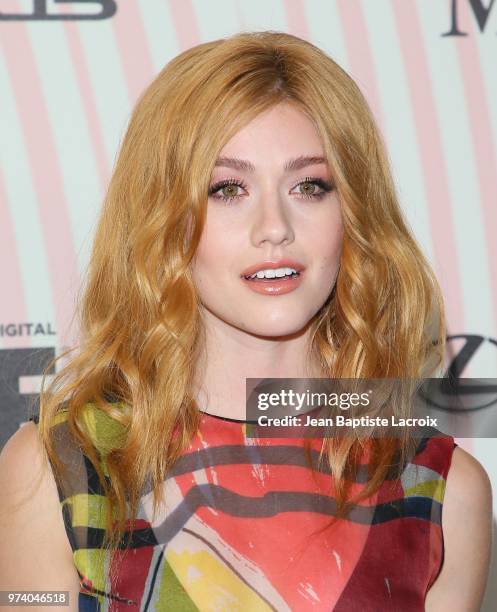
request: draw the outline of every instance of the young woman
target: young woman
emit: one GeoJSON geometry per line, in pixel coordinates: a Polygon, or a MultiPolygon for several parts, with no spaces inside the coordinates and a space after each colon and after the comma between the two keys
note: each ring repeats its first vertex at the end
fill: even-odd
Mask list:
{"type": "Polygon", "coordinates": [[[402,218],[382,141],[366,103],[355,83],[334,61],[310,43],[282,32],[244,33],[191,48],[171,61],[142,95],[134,111],[118,157],[97,230],[81,312],[82,344],[42,398],[40,417],[20,429],[7,443],[0,460],[0,485],[3,493],[0,546],[1,590],[68,590],[72,609],[128,610],[480,610],[488,570],[491,534],[491,489],[484,467],[445,435],[416,439],[343,439],[252,438],[246,434],[245,378],[414,378],[439,375],[445,347],[443,302],[437,282],[402,218]]]}

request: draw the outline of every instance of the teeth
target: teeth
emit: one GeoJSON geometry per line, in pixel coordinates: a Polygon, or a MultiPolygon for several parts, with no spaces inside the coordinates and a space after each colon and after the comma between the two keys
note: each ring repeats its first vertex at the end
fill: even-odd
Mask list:
{"type": "Polygon", "coordinates": [[[256,277],[260,279],[267,278],[281,278],[288,275],[298,274],[295,269],[284,267],[286,268],[271,269],[267,269],[259,271],[248,278],[254,279],[256,277]]]}

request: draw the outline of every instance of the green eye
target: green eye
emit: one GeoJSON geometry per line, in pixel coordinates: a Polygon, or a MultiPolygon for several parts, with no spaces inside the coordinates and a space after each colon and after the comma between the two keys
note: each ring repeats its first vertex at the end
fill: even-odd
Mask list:
{"type": "Polygon", "coordinates": [[[234,179],[230,179],[217,183],[210,188],[208,193],[209,197],[211,197],[228,202],[240,197],[242,196],[236,194],[236,188],[246,189],[246,185],[242,182],[234,179]],[[223,195],[215,195],[219,192],[223,195]],[[227,195],[225,190],[229,190],[227,195]]]}
{"type": "Polygon", "coordinates": [[[306,186],[306,191],[300,190],[299,198],[300,197],[307,199],[319,199],[324,198],[326,194],[330,192],[334,189],[334,185],[320,178],[307,177],[304,181],[300,182],[295,186],[301,188],[302,186],[306,186]],[[316,193],[316,186],[322,190],[316,193]],[[307,189],[307,187],[311,187],[311,190],[307,189]]]}

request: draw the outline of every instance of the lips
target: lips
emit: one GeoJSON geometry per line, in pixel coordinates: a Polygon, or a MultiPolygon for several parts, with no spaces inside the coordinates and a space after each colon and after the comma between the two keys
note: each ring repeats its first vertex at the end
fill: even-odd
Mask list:
{"type": "Polygon", "coordinates": [[[252,275],[256,273],[261,270],[268,269],[286,268],[286,267],[295,269],[298,272],[305,270],[305,266],[296,261],[289,259],[282,259],[278,261],[264,261],[251,266],[247,268],[241,273],[241,277],[247,277],[252,275]]]}

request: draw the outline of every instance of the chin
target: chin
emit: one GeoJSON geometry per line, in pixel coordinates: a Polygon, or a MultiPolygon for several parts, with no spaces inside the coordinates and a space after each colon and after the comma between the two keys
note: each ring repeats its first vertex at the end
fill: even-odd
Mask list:
{"type": "MultiPolygon", "coordinates": [[[[287,316],[284,321],[280,320],[275,321],[267,320],[253,320],[251,316],[250,320],[246,320],[242,323],[238,325],[234,323],[238,328],[247,333],[257,336],[271,338],[284,337],[293,335],[297,335],[303,330],[306,325],[307,321],[299,321],[292,324],[289,321],[287,316]]],[[[262,319],[262,314],[260,318],[262,319]]]]}

